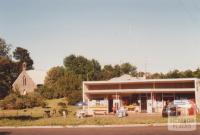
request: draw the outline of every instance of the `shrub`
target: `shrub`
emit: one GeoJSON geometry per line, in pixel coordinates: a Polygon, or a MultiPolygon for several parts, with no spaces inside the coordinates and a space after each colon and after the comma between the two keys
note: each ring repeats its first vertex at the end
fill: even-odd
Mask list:
{"type": "Polygon", "coordinates": [[[52,89],[45,86],[40,86],[40,87],[36,89],[36,93],[37,92],[43,97],[47,99],[51,99],[57,97],[55,95],[55,91],[52,89]]]}
{"type": "Polygon", "coordinates": [[[35,92],[31,93],[30,93],[24,97],[26,100],[27,108],[37,107],[38,106],[42,106],[43,102],[44,104],[44,99],[43,98],[39,93],[35,92]]]}
{"type": "Polygon", "coordinates": [[[4,100],[1,101],[0,105],[2,108],[3,109],[15,109],[17,98],[18,100],[18,95],[14,93],[11,93],[11,94],[5,97],[4,100]]]}
{"type": "Polygon", "coordinates": [[[31,108],[41,106],[47,105],[46,104],[43,99],[41,95],[35,92],[32,93],[30,93],[24,96],[19,95],[15,93],[12,93],[6,97],[4,99],[0,104],[0,105],[2,108],[3,109],[20,109],[31,108]]]}
{"type": "Polygon", "coordinates": [[[26,108],[26,106],[25,101],[21,98],[17,98],[16,101],[15,105],[13,105],[14,109],[22,109],[26,108]]]}
{"type": "Polygon", "coordinates": [[[78,90],[76,90],[67,95],[67,100],[69,105],[74,105],[79,102],[82,101],[82,92],[78,90]]]}
{"type": "Polygon", "coordinates": [[[66,103],[61,102],[60,101],[57,105],[61,107],[66,107],[67,106],[66,103]]]}

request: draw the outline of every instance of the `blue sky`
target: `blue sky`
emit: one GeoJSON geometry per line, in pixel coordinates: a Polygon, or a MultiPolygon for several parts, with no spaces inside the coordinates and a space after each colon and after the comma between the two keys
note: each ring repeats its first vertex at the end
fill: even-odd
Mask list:
{"type": "Polygon", "coordinates": [[[147,63],[147,71],[154,72],[166,72],[170,70],[177,69],[183,70],[188,69],[195,69],[200,66],[200,0],[0,0],[0,37],[4,38],[9,43],[14,47],[19,46],[26,48],[31,52],[31,56],[35,61],[34,68],[46,70],[53,66],[62,65],[64,57],[72,54],[82,55],[91,58],[97,59],[102,65],[109,64],[119,64],[125,62],[129,62],[137,66],[139,71],[145,69],[145,63],[147,63]]]}

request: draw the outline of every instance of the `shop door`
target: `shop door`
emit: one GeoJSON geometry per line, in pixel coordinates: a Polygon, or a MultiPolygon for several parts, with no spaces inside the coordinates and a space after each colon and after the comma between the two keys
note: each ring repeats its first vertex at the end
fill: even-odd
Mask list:
{"type": "Polygon", "coordinates": [[[108,104],[109,108],[109,113],[112,112],[113,112],[113,99],[109,99],[109,106],[108,104]]]}
{"type": "Polygon", "coordinates": [[[146,113],[147,111],[147,97],[141,97],[141,112],[142,112],[146,113]]]}

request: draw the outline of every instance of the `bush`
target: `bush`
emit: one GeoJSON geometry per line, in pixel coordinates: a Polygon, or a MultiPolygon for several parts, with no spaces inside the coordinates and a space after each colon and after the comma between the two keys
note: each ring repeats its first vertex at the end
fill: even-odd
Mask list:
{"type": "Polygon", "coordinates": [[[0,105],[2,109],[15,109],[17,99],[19,98],[19,95],[15,94],[16,93],[11,93],[11,94],[5,97],[4,100],[1,101],[0,105]]]}
{"type": "Polygon", "coordinates": [[[28,95],[24,96],[25,104],[26,108],[31,108],[39,106],[43,106],[42,105],[44,102],[43,98],[39,93],[33,92],[35,93],[29,93],[28,95]]]}
{"type": "Polygon", "coordinates": [[[65,107],[67,106],[66,103],[61,102],[60,101],[57,105],[64,108],[65,107]]]}
{"type": "Polygon", "coordinates": [[[36,92],[40,93],[41,96],[47,99],[52,99],[56,97],[57,97],[54,90],[45,86],[40,86],[40,87],[36,89],[36,92]]]}
{"type": "Polygon", "coordinates": [[[26,106],[25,101],[21,98],[17,98],[16,101],[15,105],[13,105],[13,109],[22,109],[26,108],[26,106]]]}
{"type": "Polygon", "coordinates": [[[74,105],[79,102],[82,101],[82,92],[78,90],[76,90],[67,95],[67,100],[69,105],[74,105]]]}
{"type": "Polygon", "coordinates": [[[31,108],[41,106],[46,106],[46,102],[45,104],[44,100],[41,95],[35,92],[31,93],[30,93],[24,96],[19,95],[16,93],[12,93],[6,97],[4,99],[0,104],[0,105],[2,108],[3,109],[20,109],[31,108]]]}

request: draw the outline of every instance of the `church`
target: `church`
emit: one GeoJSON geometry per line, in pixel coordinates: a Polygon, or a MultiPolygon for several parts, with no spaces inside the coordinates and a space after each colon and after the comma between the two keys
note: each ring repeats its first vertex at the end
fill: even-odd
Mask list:
{"type": "Polygon", "coordinates": [[[44,85],[44,82],[47,72],[39,70],[26,70],[26,63],[23,63],[23,69],[19,76],[18,77],[15,81],[12,86],[14,91],[19,91],[21,95],[26,95],[28,93],[33,92],[37,87],[38,89],[38,86],[44,85]]]}

